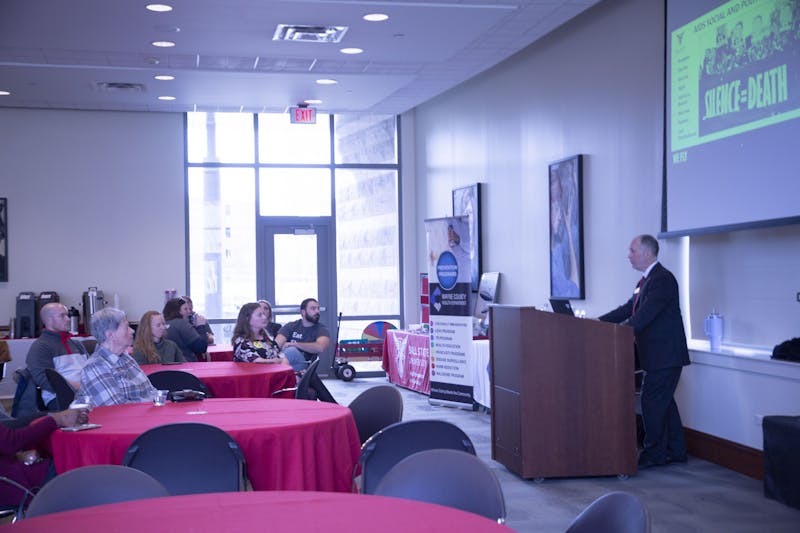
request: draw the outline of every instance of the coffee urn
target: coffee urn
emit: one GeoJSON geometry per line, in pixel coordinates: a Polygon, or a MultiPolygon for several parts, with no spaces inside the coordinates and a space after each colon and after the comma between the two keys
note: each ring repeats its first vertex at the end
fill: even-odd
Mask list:
{"type": "Polygon", "coordinates": [[[82,297],[83,311],[83,318],[84,326],[89,333],[91,329],[91,319],[94,313],[104,308],[105,304],[103,291],[98,289],[97,287],[89,287],[87,291],[84,292],[82,297]]]}

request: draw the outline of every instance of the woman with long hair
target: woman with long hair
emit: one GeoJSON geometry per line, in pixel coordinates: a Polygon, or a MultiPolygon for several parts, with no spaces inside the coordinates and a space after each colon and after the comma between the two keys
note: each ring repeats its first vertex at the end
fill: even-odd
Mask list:
{"type": "Polygon", "coordinates": [[[176,343],[180,349],[184,359],[188,362],[197,362],[198,358],[197,354],[204,354],[208,346],[208,340],[205,335],[201,336],[188,320],[190,313],[189,303],[181,298],[174,298],[167,301],[163,310],[163,315],[168,327],[166,338],[176,343]]]}
{"type": "Polygon", "coordinates": [[[140,365],[147,364],[158,364],[187,362],[177,344],[170,340],[165,338],[167,327],[163,315],[157,311],[151,310],[144,313],[140,320],[133,346],[133,357],[140,365]]]}
{"type": "Polygon", "coordinates": [[[261,305],[256,302],[244,304],[239,313],[232,337],[232,342],[234,353],[234,361],[243,362],[266,363],[277,363],[288,364],[288,360],[283,355],[275,342],[266,329],[269,319],[261,305]]]}

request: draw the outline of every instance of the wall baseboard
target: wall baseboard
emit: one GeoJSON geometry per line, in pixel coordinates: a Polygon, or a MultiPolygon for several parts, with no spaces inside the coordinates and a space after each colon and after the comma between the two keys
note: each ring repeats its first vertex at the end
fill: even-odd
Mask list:
{"type": "Polygon", "coordinates": [[[695,430],[684,428],[687,450],[690,455],[706,460],[758,480],[762,480],[764,475],[764,463],[762,451],[695,430]]]}

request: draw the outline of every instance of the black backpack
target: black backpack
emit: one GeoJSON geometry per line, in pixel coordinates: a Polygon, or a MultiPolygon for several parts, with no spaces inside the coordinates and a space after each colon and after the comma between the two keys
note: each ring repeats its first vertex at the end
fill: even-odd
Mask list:
{"type": "Polygon", "coordinates": [[[790,361],[796,362],[800,362],[800,338],[794,338],[783,342],[774,347],[772,357],[773,359],[790,361]]]}
{"type": "Polygon", "coordinates": [[[24,416],[36,413],[40,411],[45,411],[46,407],[43,401],[40,388],[34,383],[30,371],[26,368],[16,369],[13,377],[17,385],[12,407],[11,416],[15,418],[24,416]]]}

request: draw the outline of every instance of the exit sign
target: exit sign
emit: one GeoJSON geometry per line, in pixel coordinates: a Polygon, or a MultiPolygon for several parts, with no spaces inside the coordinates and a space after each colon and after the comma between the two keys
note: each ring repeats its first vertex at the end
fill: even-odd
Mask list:
{"type": "Polygon", "coordinates": [[[292,124],[316,124],[316,109],[309,107],[290,107],[289,111],[290,113],[290,120],[292,124]]]}

